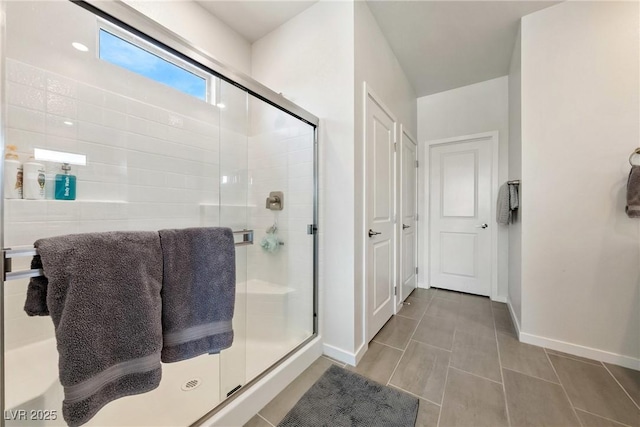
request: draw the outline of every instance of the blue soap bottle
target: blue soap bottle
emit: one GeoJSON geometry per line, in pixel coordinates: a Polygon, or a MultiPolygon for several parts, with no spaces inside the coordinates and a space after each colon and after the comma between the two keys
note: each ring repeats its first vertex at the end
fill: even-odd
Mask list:
{"type": "Polygon", "coordinates": [[[62,165],[63,174],[57,174],[55,177],[55,200],[76,200],[76,176],[69,174],[71,167],[67,162],[62,165]]]}

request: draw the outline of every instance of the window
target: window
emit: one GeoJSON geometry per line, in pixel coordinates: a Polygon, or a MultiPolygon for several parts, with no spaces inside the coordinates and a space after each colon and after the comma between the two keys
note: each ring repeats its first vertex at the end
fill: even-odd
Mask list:
{"type": "MultiPolygon", "coordinates": [[[[99,58],[156,81],[172,87],[180,91],[205,101],[207,100],[207,77],[198,75],[186,63],[182,66],[163,58],[149,50],[160,50],[150,45],[148,50],[136,44],[101,28],[99,32],[99,58]]],[[[127,38],[134,40],[132,36],[127,38]]]]}

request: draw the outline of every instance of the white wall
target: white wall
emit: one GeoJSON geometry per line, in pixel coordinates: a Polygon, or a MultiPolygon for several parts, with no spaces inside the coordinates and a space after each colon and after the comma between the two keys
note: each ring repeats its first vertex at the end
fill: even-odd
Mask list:
{"type": "Polygon", "coordinates": [[[354,36],[353,32],[354,6],[349,2],[320,1],[252,45],[252,76],[262,83],[279,92],[320,118],[319,135],[320,182],[320,221],[319,225],[320,253],[319,272],[321,327],[326,352],[336,351],[348,354],[354,352],[355,297],[354,290],[354,202],[355,194],[353,168],[354,160],[354,79],[354,36]]]}
{"type": "Polygon", "coordinates": [[[628,156],[639,142],[639,6],[637,2],[565,2],[523,18],[522,23],[522,176],[524,196],[522,207],[522,328],[525,340],[585,353],[605,360],[637,366],[640,355],[640,221],[625,216],[625,188],[629,169],[628,156]]]}
{"type": "Polygon", "coordinates": [[[221,62],[234,68],[234,69],[250,75],[251,69],[251,44],[223,22],[196,3],[191,1],[163,1],[123,0],[124,2],[190,42],[221,62]]]}
{"type": "Polygon", "coordinates": [[[364,255],[365,225],[363,221],[365,186],[364,167],[364,81],[369,86],[398,120],[397,139],[400,144],[400,124],[415,140],[417,131],[416,95],[406,76],[366,3],[362,1],[355,1],[355,165],[354,169],[356,194],[355,205],[356,218],[355,227],[355,286],[356,350],[366,343],[364,319],[365,309],[364,296],[365,276],[363,259],[364,255]]]}
{"type": "MultiPolygon", "coordinates": [[[[499,161],[498,180],[500,184],[507,180],[508,158],[508,116],[508,76],[498,78],[419,98],[417,102],[418,128],[418,141],[419,149],[423,154],[428,148],[428,141],[491,131],[499,131],[499,161]]],[[[498,226],[492,218],[490,226],[498,227],[498,296],[502,299],[507,297],[508,277],[508,232],[506,226],[498,226]]],[[[419,238],[420,270],[426,272],[428,263],[427,226],[422,226],[419,238]]],[[[428,187],[428,169],[426,164],[418,170],[421,177],[420,194],[425,194],[428,187]]],[[[422,224],[427,224],[428,198],[423,196],[421,209],[424,214],[422,224]]],[[[424,287],[428,285],[428,273],[419,276],[420,286],[424,287]]]]}
{"type": "MultiPolygon", "coordinates": [[[[509,180],[517,180],[521,179],[522,163],[521,107],[521,34],[519,30],[512,55],[508,79],[509,85],[508,91],[509,97],[509,127],[508,174],[509,180]]],[[[508,232],[509,238],[508,246],[509,250],[508,257],[508,301],[519,325],[521,321],[521,262],[522,211],[518,210],[513,213],[513,221],[509,226],[508,232]]],[[[523,199],[522,185],[521,183],[519,197],[521,204],[523,199]]]]}

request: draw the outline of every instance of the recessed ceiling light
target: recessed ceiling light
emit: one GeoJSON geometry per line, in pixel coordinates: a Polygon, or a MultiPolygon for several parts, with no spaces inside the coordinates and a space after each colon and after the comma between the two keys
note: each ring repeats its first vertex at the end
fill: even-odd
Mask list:
{"type": "Polygon", "coordinates": [[[89,50],[88,47],[81,43],[77,42],[73,42],[72,45],[75,49],[80,50],[78,51],[86,52],[89,50]]]}
{"type": "Polygon", "coordinates": [[[73,124],[73,122],[69,121],[64,121],[63,123],[68,126],[72,126],[73,124]]]}
{"type": "Polygon", "coordinates": [[[218,108],[222,109],[226,108],[226,105],[223,103],[218,103],[217,106],[218,108]]]}

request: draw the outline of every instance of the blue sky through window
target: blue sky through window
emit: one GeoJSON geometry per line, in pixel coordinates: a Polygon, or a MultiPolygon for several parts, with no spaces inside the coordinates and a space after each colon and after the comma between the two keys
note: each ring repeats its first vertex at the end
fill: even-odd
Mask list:
{"type": "Polygon", "coordinates": [[[100,58],[114,64],[169,86],[200,99],[206,101],[206,93],[207,85],[206,80],[180,67],[110,33],[101,29],[100,34],[99,52],[100,58]]]}

